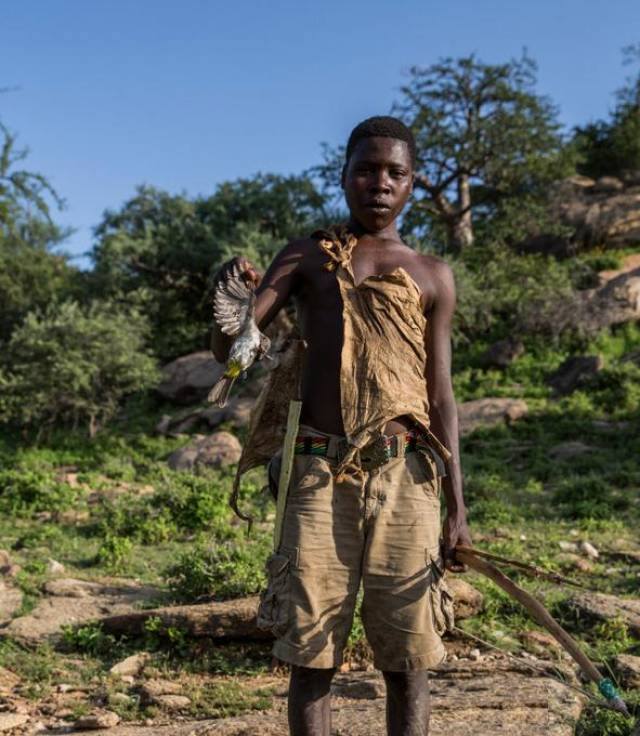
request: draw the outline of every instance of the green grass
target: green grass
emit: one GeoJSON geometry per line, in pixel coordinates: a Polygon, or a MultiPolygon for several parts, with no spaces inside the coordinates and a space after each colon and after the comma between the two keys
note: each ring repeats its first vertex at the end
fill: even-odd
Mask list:
{"type": "MultiPolygon", "coordinates": [[[[454,382],[458,401],[494,395],[526,399],[529,415],[512,425],[481,429],[461,440],[461,453],[472,534],[483,548],[566,573],[596,590],[622,595],[638,595],[638,568],[606,554],[617,547],[637,548],[640,519],[640,367],[622,358],[640,347],[640,325],[629,325],[585,339],[575,335],[557,340],[525,335],[525,354],[503,371],[483,369],[481,355],[506,325],[500,322],[456,350],[454,382]],[[554,399],[546,383],[548,377],[570,354],[601,354],[606,368],[569,397],[554,399]],[[590,540],[602,553],[589,574],[578,571],[561,555],[559,541],[590,540]],[[591,450],[564,460],[554,459],[553,447],[571,441],[585,443],[591,450]]],[[[23,569],[15,580],[24,592],[23,615],[38,603],[49,557],[65,564],[66,575],[87,578],[121,575],[159,586],[169,601],[224,599],[258,592],[264,583],[263,563],[270,550],[273,506],[267,494],[261,493],[265,475],[256,470],[243,481],[242,503],[257,520],[250,538],[228,507],[233,470],[195,474],[170,472],[165,458],[189,439],[153,436],[153,429],[162,413],[181,413],[146,398],[130,400],[117,420],[90,443],[82,432],[58,431],[38,446],[8,433],[0,436],[0,544],[23,569]]],[[[93,624],[67,630],[60,647],[42,646],[30,651],[9,640],[0,640],[0,664],[23,676],[29,697],[42,700],[60,682],[88,683],[96,677],[96,689],[126,721],[149,715],[133,694],[107,674],[112,663],[141,648],[152,652],[152,669],[164,677],[189,676],[192,716],[225,715],[268,706],[271,692],[243,688],[242,679],[265,675],[270,662],[269,644],[234,643],[223,647],[206,641],[190,641],[181,630],[164,630],[151,620],[141,640],[111,638],[93,624]]],[[[577,619],[567,602],[570,591],[524,578],[514,571],[514,578],[544,601],[597,661],[609,666],[617,653],[640,654],[640,644],[620,621],[604,625],[577,619]]],[[[484,578],[470,573],[467,578],[485,595],[485,611],[460,626],[506,649],[521,650],[520,632],[537,628],[520,607],[484,578]]],[[[587,709],[576,732],[580,736],[629,736],[629,726],[613,714],[587,709]]],[[[615,262],[609,253],[585,257],[571,278],[586,283],[594,272],[615,262]]],[[[346,652],[349,658],[360,662],[370,657],[360,619],[357,615],[346,652]]]]}

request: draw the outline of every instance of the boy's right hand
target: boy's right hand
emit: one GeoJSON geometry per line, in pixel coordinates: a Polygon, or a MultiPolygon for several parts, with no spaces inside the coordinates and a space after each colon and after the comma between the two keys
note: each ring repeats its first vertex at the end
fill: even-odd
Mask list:
{"type": "Polygon", "coordinates": [[[245,258],[241,256],[236,256],[223,264],[217,273],[214,279],[214,289],[222,281],[226,282],[230,278],[231,274],[235,267],[239,268],[241,274],[244,279],[247,286],[254,289],[258,287],[261,281],[262,276],[252,264],[245,258]]]}

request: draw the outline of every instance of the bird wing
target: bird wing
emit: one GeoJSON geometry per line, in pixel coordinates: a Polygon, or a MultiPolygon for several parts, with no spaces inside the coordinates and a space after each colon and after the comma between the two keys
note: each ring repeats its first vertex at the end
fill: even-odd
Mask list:
{"type": "Polygon", "coordinates": [[[215,320],[223,333],[233,336],[237,334],[249,318],[253,318],[255,310],[255,292],[249,288],[242,277],[239,267],[235,265],[227,281],[221,281],[215,291],[213,312],[215,320]]]}

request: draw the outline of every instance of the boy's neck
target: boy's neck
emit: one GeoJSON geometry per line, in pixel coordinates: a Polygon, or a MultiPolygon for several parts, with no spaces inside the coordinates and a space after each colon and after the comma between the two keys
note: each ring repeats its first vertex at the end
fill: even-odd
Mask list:
{"type": "Polygon", "coordinates": [[[384,228],[378,231],[366,230],[355,218],[350,217],[347,223],[348,230],[353,233],[356,237],[360,238],[364,236],[368,236],[375,238],[393,240],[398,240],[400,239],[395,220],[384,228]]]}

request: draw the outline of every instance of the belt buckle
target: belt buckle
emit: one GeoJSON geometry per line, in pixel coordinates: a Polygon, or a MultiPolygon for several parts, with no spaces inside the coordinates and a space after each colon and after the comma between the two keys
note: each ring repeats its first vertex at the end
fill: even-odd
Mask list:
{"type": "Polygon", "coordinates": [[[387,439],[384,435],[377,438],[377,439],[360,449],[359,454],[360,465],[363,470],[369,471],[379,467],[387,463],[391,457],[391,449],[387,443],[387,439]]]}

